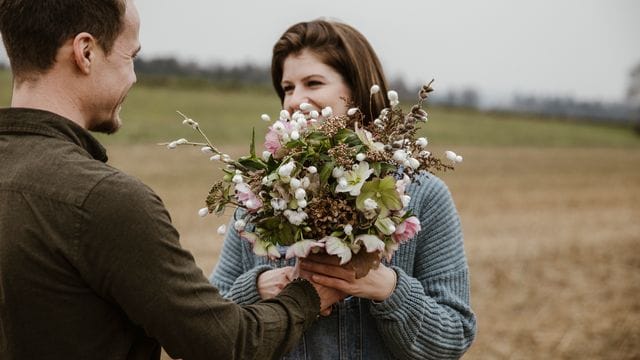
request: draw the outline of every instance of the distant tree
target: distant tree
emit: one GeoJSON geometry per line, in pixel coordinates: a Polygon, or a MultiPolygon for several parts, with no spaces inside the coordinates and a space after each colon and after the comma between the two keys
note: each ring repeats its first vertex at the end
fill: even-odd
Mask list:
{"type": "Polygon", "coordinates": [[[632,104],[636,106],[640,106],[640,62],[630,71],[630,81],[629,86],[627,90],[627,100],[632,104]]]}

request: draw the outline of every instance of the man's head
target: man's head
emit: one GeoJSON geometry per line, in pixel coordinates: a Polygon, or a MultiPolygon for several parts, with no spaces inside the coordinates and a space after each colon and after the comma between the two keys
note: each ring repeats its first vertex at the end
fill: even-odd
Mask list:
{"type": "Polygon", "coordinates": [[[130,87],[136,80],[132,62],[140,47],[138,38],[139,18],[132,0],[0,0],[0,29],[15,80],[14,89],[19,88],[24,84],[54,83],[60,87],[60,93],[66,91],[65,96],[71,97],[77,121],[91,131],[114,132],[120,125],[119,108],[130,87]]]}
{"type": "Polygon", "coordinates": [[[59,48],[69,39],[82,32],[86,32],[92,34],[105,51],[109,53],[117,36],[122,29],[126,5],[125,0],[0,0],[0,29],[5,47],[11,63],[12,72],[18,82],[48,70],[53,66],[59,48]]]}

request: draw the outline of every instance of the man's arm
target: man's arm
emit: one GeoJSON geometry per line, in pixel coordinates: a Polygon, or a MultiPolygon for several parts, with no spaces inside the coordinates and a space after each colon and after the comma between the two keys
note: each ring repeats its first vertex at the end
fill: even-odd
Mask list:
{"type": "Polygon", "coordinates": [[[146,186],[126,175],[117,173],[98,184],[84,203],[86,217],[77,249],[76,265],[81,274],[96,293],[120,307],[131,321],[145,329],[148,335],[157,339],[171,356],[193,359],[223,358],[227,359],[276,358],[293,346],[319,313],[320,299],[312,284],[303,280],[292,282],[277,298],[247,306],[240,306],[221,297],[217,289],[211,286],[189,252],[180,246],[178,233],[172,225],[169,216],[160,199],[146,186]]]}

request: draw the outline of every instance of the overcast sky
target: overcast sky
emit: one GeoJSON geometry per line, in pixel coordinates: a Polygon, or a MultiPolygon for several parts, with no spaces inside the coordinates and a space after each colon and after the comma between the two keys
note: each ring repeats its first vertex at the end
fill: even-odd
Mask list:
{"type": "Polygon", "coordinates": [[[482,1],[430,0],[321,0],[312,2],[305,0],[236,0],[230,1],[192,0],[136,0],[142,21],[141,37],[143,58],[172,54],[183,60],[193,60],[205,64],[211,63],[238,64],[249,62],[265,65],[269,63],[272,46],[286,28],[296,22],[325,17],[341,20],[359,29],[370,41],[377,52],[389,77],[401,76],[409,83],[419,83],[435,78],[436,90],[443,91],[471,86],[479,90],[489,98],[504,97],[515,92],[537,95],[572,96],[584,99],[620,100],[624,98],[631,68],[640,61],[640,0],[486,0],[482,1]]]}

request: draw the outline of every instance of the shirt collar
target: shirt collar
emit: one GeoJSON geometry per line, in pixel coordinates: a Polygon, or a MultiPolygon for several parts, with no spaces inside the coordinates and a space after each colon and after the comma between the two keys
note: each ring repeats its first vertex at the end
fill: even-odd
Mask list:
{"type": "Polygon", "coordinates": [[[86,150],[94,159],[107,163],[108,158],[105,149],[87,130],[70,120],[54,113],[42,110],[26,108],[5,108],[0,110],[0,133],[20,133],[37,134],[50,137],[53,137],[74,143],[86,150]]]}

